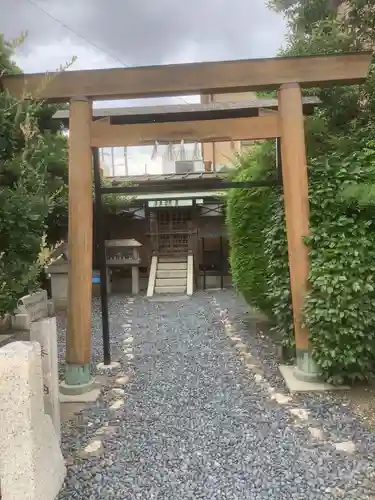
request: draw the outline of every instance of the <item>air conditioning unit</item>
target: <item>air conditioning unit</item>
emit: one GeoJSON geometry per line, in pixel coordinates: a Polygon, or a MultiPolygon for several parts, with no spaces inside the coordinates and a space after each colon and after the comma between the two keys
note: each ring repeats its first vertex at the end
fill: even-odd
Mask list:
{"type": "Polygon", "coordinates": [[[175,170],[176,174],[183,174],[187,173],[194,172],[194,161],[186,161],[180,160],[182,161],[176,161],[175,164],[175,170]]]}

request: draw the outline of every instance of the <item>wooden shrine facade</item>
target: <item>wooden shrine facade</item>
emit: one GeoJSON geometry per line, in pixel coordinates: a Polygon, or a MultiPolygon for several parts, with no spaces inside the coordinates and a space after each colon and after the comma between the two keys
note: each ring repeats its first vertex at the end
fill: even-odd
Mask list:
{"type": "MultiPolygon", "coordinates": [[[[195,281],[197,288],[204,288],[211,285],[216,288],[231,283],[228,261],[229,245],[224,216],[224,189],[218,197],[211,190],[213,184],[220,184],[225,190],[225,173],[216,172],[214,165],[201,161],[200,171],[181,173],[128,176],[112,178],[113,187],[130,181],[129,192],[133,194],[137,191],[154,192],[153,198],[138,196],[137,203],[122,215],[111,217],[105,224],[106,230],[105,239],[133,238],[142,242],[141,255],[141,267],[142,271],[141,290],[145,289],[152,256],[189,254],[194,256],[195,272],[195,281]],[[187,191],[192,189],[196,190],[188,196],[181,197],[180,190],[187,191]],[[204,279],[205,272],[209,275],[204,279]]],[[[176,127],[180,122],[186,133],[186,122],[190,125],[204,118],[233,121],[233,119],[265,116],[277,112],[278,100],[262,98],[244,101],[198,104],[133,107],[99,108],[93,110],[93,121],[103,121],[112,125],[129,125],[128,131],[133,131],[145,124],[164,123],[176,127]]],[[[316,97],[310,96],[302,99],[304,116],[310,115],[321,102],[316,97]]],[[[114,283],[112,289],[117,292],[123,292],[129,289],[129,275],[114,283]]],[[[55,119],[61,121],[65,127],[69,128],[69,110],[62,110],[53,115],[55,119]]],[[[281,183],[281,174],[275,170],[275,179],[268,185],[281,183]]],[[[111,137],[112,144],[118,144],[116,137],[111,137]]],[[[100,265],[95,258],[94,265],[97,270],[100,265]]],[[[146,141],[152,143],[150,135],[146,141]]],[[[139,139],[133,139],[137,144],[139,139]]]]}

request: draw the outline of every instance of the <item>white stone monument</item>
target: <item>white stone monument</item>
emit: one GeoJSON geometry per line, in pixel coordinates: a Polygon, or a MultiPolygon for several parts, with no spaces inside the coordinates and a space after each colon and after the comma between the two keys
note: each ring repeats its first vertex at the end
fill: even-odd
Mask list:
{"type": "Polygon", "coordinates": [[[47,292],[44,290],[21,298],[13,322],[13,327],[17,329],[30,330],[30,340],[40,343],[41,348],[45,411],[51,418],[57,434],[60,441],[60,411],[59,392],[58,369],[57,336],[56,317],[48,317],[49,313],[49,305],[47,296],[47,292]]]}
{"type": "Polygon", "coordinates": [[[42,367],[41,348],[37,342],[14,342],[0,349],[0,472],[1,494],[2,500],[54,500],[58,493],[63,483],[66,471],[57,436],[50,417],[44,412],[42,367]]]}

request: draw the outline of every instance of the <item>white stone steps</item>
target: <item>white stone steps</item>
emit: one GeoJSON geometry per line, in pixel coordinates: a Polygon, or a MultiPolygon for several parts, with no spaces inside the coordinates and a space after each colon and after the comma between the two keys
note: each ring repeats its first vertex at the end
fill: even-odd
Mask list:
{"type": "Polygon", "coordinates": [[[175,255],[177,256],[170,255],[172,256],[159,256],[158,258],[158,262],[161,263],[186,263],[187,261],[187,257],[182,255],[183,256],[175,255]]]}
{"type": "Polygon", "coordinates": [[[161,271],[162,270],[166,271],[181,270],[187,270],[187,262],[176,263],[174,262],[159,262],[158,264],[157,271],[161,271]]]}
{"type": "Polygon", "coordinates": [[[187,286],[187,278],[186,276],[183,278],[157,278],[156,281],[155,285],[157,288],[167,286],[187,286]]]}
{"type": "Polygon", "coordinates": [[[188,257],[183,255],[182,256],[176,255],[159,256],[157,265],[154,293],[160,295],[172,294],[186,294],[188,285],[188,257]]]}
{"type": "Polygon", "coordinates": [[[159,279],[166,278],[186,278],[187,274],[186,270],[179,270],[173,269],[175,270],[157,270],[156,274],[156,278],[161,278],[159,279]]]}
{"type": "Polygon", "coordinates": [[[158,294],[172,294],[177,293],[175,294],[181,293],[185,294],[186,292],[186,286],[167,286],[157,287],[156,285],[155,289],[155,293],[158,294]]]}

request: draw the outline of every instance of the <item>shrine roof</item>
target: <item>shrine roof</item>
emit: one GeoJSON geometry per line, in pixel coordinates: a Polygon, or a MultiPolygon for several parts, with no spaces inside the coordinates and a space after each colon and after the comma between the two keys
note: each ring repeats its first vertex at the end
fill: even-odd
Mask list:
{"type": "MultiPolygon", "coordinates": [[[[137,107],[93,108],[93,120],[97,120],[109,118],[111,125],[143,123],[155,123],[185,121],[210,120],[228,118],[241,118],[259,116],[268,112],[276,111],[278,107],[278,103],[277,99],[257,99],[245,101],[217,102],[203,104],[199,103],[193,104],[147,106],[137,107]]],[[[305,115],[312,114],[315,108],[321,104],[320,100],[317,96],[303,97],[303,109],[305,115]]],[[[61,120],[65,127],[69,125],[69,110],[59,110],[53,116],[54,119],[61,120]]]]}

